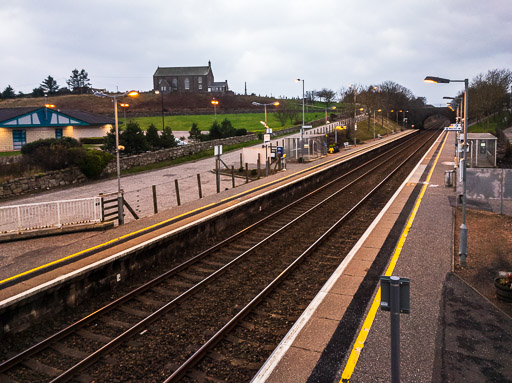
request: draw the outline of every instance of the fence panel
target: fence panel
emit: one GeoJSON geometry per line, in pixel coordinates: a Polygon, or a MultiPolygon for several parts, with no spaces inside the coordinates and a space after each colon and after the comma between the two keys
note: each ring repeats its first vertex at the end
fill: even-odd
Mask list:
{"type": "Polygon", "coordinates": [[[99,222],[101,221],[101,199],[97,197],[81,199],[49,202],[10,206],[0,207],[0,233],[6,233],[60,227],[68,225],[99,222]]]}

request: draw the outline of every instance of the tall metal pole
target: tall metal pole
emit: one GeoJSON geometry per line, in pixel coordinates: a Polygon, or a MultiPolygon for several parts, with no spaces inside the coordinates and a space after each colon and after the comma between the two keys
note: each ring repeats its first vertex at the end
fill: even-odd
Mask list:
{"type": "Polygon", "coordinates": [[[265,126],[267,126],[267,104],[264,104],[265,118],[265,126]]]}
{"type": "Polygon", "coordinates": [[[468,143],[467,139],[468,121],[468,79],[465,79],[464,82],[465,86],[464,99],[464,138],[463,155],[462,178],[463,185],[462,204],[462,222],[460,227],[459,250],[459,254],[461,265],[464,266],[466,265],[467,250],[467,237],[466,214],[466,188],[467,154],[467,149],[468,143]]]}
{"type": "Polygon", "coordinates": [[[119,134],[118,117],[118,113],[117,98],[115,94],[113,97],[114,104],[115,124],[115,131],[116,153],[116,161],[117,183],[117,189],[118,211],[118,219],[119,225],[124,224],[123,199],[121,191],[120,170],[120,166],[119,143],[119,134]]]}
{"type": "Polygon", "coordinates": [[[164,92],[160,91],[161,97],[161,109],[162,125],[162,131],[163,131],[165,126],[164,117],[164,106],[163,97],[163,93],[164,92]]]}
{"type": "Polygon", "coordinates": [[[357,94],[356,89],[357,88],[353,87],[354,91],[354,146],[357,146],[357,132],[356,107],[356,96],[357,94]]]}
{"type": "Polygon", "coordinates": [[[390,301],[391,305],[390,309],[391,333],[391,383],[400,383],[400,278],[396,276],[390,276],[390,301]]]}

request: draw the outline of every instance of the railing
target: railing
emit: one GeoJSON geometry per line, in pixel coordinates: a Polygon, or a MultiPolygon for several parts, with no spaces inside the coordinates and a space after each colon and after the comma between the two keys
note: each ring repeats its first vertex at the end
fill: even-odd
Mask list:
{"type": "Polygon", "coordinates": [[[70,225],[99,222],[102,222],[101,197],[91,197],[82,199],[59,201],[19,205],[0,207],[0,233],[8,233],[42,229],[49,228],[59,228],[70,225]]]}

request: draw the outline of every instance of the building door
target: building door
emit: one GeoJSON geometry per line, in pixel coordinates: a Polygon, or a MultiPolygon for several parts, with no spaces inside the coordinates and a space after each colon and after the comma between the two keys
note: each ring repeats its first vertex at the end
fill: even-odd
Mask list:
{"type": "Polygon", "coordinates": [[[21,150],[21,147],[26,144],[26,131],[24,130],[13,130],[13,150],[21,150]]]}

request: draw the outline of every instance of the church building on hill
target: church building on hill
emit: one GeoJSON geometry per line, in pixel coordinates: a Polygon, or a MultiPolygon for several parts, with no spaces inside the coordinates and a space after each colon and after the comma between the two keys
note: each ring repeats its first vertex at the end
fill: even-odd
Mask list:
{"type": "Polygon", "coordinates": [[[182,92],[196,92],[225,93],[229,92],[227,80],[223,82],[215,82],[210,60],[208,66],[186,67],[158,67],[153,76],[153,89],[163,93],[182,92]]]}

